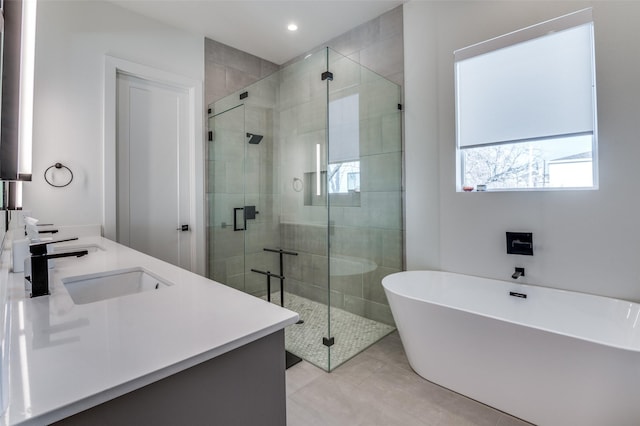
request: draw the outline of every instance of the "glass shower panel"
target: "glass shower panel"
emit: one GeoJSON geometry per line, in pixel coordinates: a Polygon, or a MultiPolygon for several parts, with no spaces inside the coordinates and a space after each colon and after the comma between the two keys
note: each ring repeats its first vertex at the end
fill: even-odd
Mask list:
{"type": "Polygon", "coordinates": [[[212,107],[214,114],[209,124],[213,134],[209,155],[209,186],[212,190],[210,213],[211,230],[210,235],[210,259],[209,277],[258,297],[267,297],[267,277],[255,270],[277,274],[278,260],[263,249],[280,246],[278,221],[280,208],[277,193],[277,174],[274,165],[274,154],[277,150],[274,141],[274,125],[277,88],[279,81],[277,74],[262,80],[216,102],[212,107]]]}
{"type": "Polygon", "coordinates": [[[279,255],[270,250],[280,249],[280,236],[279,223],[280,201],[277,192],[277,169],[274,165],[274,154],[278,152],[274,138],[275,96],[265,96],[265,87],[274,85],[273,79],[265,79],[249,87],[245,115],[246,139],[244,180],[245,184],[244,228],[245,248],[245,292],[261,297],[267,295],[269,280],[271,293],[269,299],[273,296],[275,303],[279,303],[280,296],[279,289],[280,279],[272,276],[268,281],[265,272],[280,276],[279,263],[279,255]]]}
{"type": "Polygon", "coordinates": [[[382,277],[403,269],[402,170],[401,116],[399,106],[401,99],[400,87],[353,61],[329,49],[329,69],[333,74],[333,80],[329,82],[328,109],[328,149],[327,182],[329,206],[329,275],[331,306],[330,329],[335,343],[331,347],[330,370],[355,355],[394,329],[393,318],[381,284],[382,277]]]}
{"type": "Polygon", "coordinates": [[[331,370],[393,330],[393,321],[380,281],[383,276],[402,269],[402,155],[399,87],[343,56],[324,48],[262,80],[216,102],[208,123],[213,138],[209,143],[207,192],[209,199],[209,276],[215,280],[298,312],[302,321],[285,329],[285,346],[288,351],[326,370],[331,370]],[[273,274],[268,295],[266,273],[273,274]],[[283,280],[284,295],[280,295],[280,276],[283,280]]]}
{"type": "Polygon", "coordinates": [[[208,178],[207,187],[209,219],[208,228],[209,262],[208,269],[210,278],[245,292],[245,265],[244,234],[236,231],[243,223],[239,214],[237,208],[245,205],[244,173],[245,165],[245,105],[240,105],[209,117],[210,140],[208,144],[208,178]]]}
{"type": "Polygon", "coordinates": [[[299,312],[304,323],[289,327],[286,331],[287,350],[326,370],[329,368],[329,349],[323,342],[329,336],[328,319],[330,300],[328,296],[328,243],[327,230],[328,214],[326,196],[326,161],[327,81],[321,78],[326,69],[326,50],[323,49],[299,61],[280,70],[278,135],[281,149],[278,166],[281,182],[280,190],[281,200],[280,224],[282,248],[298,254],[285,259],[286,307],[299,312]]]}

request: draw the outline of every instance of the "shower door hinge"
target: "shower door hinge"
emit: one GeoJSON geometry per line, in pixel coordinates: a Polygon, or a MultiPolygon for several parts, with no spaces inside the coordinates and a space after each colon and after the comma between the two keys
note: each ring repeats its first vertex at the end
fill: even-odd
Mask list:
{"type": "Polygon", "coordinates": [[[208,131],[208,141],[213,141],[213,131],[208,131]]]}
{"type": "Polygon", "coordinates": [[[321,73],[321,78],[324,82],[324,80],[328,80],[332,81],[333,79],[333,73],[329,71],[328,71],[321,73]]]}
{"type": "Polygon", "coordinates": [[[323,345],[329,347],[334,345],[335,341],[334,337],[330,337],[330,338],[323,337],[323,345]]]}
{"type": "Polygon", "coordinates": [[[248,97],[248,92],[244,92],[239,95],[239,99],[242,100],[248,97]]]}
{"type": "Polygon", "coordinates": [[[403,109],[403,105],[399,103],[397,105],[397,109],[401,111],[403,109]]]}

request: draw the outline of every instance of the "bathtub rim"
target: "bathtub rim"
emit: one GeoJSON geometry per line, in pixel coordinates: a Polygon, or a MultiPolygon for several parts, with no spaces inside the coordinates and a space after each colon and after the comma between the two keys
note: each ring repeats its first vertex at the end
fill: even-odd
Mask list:
{"type": "Polygon", "coordinates": [[[525,288],[540,288],[568,294],[577,294],[581,296],[600,298],[618,302],[628,303],[634,305],[640,310],[640,304],[629,300],[622,299],[599,295],[555,288],[547,286],[510,282],[493,278],[489,278],[455,272],[432,270],[408,270],[387,275],[381,280],[384,290],[404,298],[450,309],[495,320],[535,329],[545,332],[559,335],[574,339],[588,342],[630,352],[640,353],[640,343],[638,347],[623,346],[561,331],[517,321],[464,308],[424,299],[398,292],[388,288],[385,282],[388,278],[409,273],[422,273],[426,272],[461,276],[484,280],[510,284],[525,288]]]}

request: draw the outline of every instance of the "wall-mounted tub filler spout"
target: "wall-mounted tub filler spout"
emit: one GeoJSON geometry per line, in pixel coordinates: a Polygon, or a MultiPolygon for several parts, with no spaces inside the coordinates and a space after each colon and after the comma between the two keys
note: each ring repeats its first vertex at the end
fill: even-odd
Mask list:
{"type": "Polygon", "coordinates": [[[524,268],[516,267],[515,270],[514,274],[512,274],[512,278],[514,279],[517,279],[522,276],[525,276],[525,270],[524,268]]]}

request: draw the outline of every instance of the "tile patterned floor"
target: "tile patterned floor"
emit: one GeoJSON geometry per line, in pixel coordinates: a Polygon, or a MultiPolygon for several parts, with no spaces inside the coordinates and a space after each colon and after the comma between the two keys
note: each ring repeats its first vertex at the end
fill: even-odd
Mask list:
{"type": "MultiPolygon", "coordinates": [[[[331,308],[331,334],[335,339],[335,343],[330,350],[322,344],[322,338],[328,336],[327,323],[327,306],[293,294],[285,293],[285,307],[298,313],[305,323],[290,326],[285,329],[285,345],[287,350],[320,368],[327,369],[329,357],[332,370],[359,353],[383,337],[395,330],[394,327],[355,315],[341,309],[331,308]]],[[[272,303],[280,304],[280,293],[272,293],[272,303]]]]}
{"type": "Polygon", "coordinates": [[[287,426],[377,426],[530,426],[530,424],[491,408],[425,380],[412,371],[405,356],[398,334],[393,332],[329,374],[304,361],[288,370],[286,374],[287,386],[287,426]]]}

